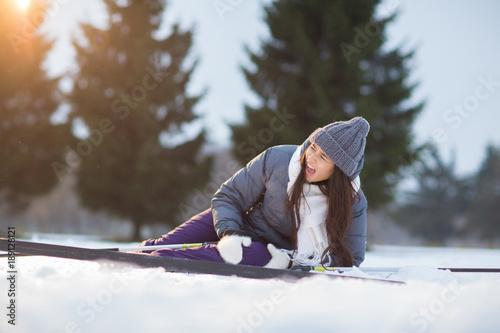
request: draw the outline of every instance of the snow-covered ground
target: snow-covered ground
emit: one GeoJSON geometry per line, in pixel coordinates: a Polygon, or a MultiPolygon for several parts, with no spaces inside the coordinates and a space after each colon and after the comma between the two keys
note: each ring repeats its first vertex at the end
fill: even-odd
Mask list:
{"type": "MultiPolygon", "coordinates": [[[[321,330],[328,332],[500,332],[500,273],[454,273],[438,270],[432,267],[500,267],[500,250],[375,246],[367,255],[362,267],[385,266],[403,266],[400,271],[391,275],[391,279],[405,281],[407,284],[392,284],[374,281],[339,279],[332,279],[321,275],[291,283],[274,280],[254,280],[230,277],[165,273],[163,269],[136,269],[129,267],[42,257],[16,257],[16,297],[7,296],[10,286],[7,261],[2,259],[0,269],[0,305],[2,309],[0,332],[196,332],[315,332],[321,330]],[[15,299],[15,326],[8,324],[9,304],[10,299],[15,299]]],[[[66,236],[60,239],[34,238],[38,241],[90,247],[107,247],[113,244],[66,236]]],[[[353,275],[368,275],[359,271],[353,275]]]]}

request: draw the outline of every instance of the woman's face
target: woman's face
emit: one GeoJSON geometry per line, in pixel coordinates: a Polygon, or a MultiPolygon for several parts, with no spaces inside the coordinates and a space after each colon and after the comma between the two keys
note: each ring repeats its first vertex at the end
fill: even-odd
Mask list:
{"type": "Polygon", "coordinates": [[[306,166],[305,171],[306,179],[307,183],[318,182],[328,179],[333,174],[335,165],[319,146],[314,143],[312,143],[306,151],[306,166]]]}

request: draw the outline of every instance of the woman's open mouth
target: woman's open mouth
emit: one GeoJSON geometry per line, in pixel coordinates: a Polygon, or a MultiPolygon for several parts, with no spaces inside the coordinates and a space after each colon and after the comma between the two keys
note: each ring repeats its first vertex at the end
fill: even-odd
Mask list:
{"type": "Polygon", "coordinates": [[[311,175],[312,175],[316,172],[315,168],[313,168],[308,162],[305,169],[306,173],[306,174],[311,175]]]}

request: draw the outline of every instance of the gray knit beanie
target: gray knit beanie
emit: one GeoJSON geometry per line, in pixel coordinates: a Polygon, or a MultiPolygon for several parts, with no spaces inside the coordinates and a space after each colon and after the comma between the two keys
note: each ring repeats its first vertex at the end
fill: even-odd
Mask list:
{"type": "Polygon", "coordinates": [[[311,143],[316,143],[337,166],[350,178],[354,175],[358,168],[358,164],[363,160],[366,141],[366,137],[369,131],[370,127],[369,123],[362,117],[356,117],[348,121],[338,121],[317,129],[310,135],[309,139],[311,143]]]}

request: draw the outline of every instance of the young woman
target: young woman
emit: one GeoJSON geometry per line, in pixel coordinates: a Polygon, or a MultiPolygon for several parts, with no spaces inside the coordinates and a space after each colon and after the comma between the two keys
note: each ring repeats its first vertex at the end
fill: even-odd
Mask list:
{"type": "Polygon", "coordinates": [[[213,196],[211,207],[160,238],[145,240],[141,246],[203,242],[219,242],[200,247],[180,250],[164,249],[153,251],[152,255],[166,256],[277,268],[286,268],[292,265],[312,265],[359,266],[364,259],[366,240],[366,217],[367,201],[360,187],[359,174],[363,166],[365,148],[369,125],[365,119],[357,117],[347,121],[338,121],[318,129],[300,146],[285,145],[269,148],[251,161],[223,184],[213,196]]]}

